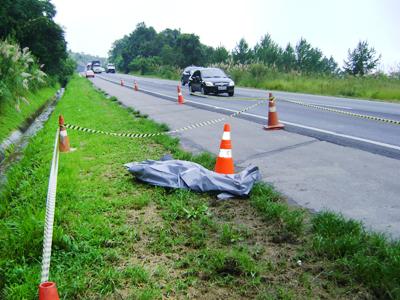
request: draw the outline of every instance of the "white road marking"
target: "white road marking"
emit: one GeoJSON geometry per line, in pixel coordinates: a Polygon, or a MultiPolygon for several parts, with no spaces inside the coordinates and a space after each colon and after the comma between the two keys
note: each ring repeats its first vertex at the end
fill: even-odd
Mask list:
{"type": "Polygon", "coordinates": [[[329,107],[338,108],[351,110],[354,108],[343,106],[329,105],[325,104],[311,103],[303,102],[306,104],[314,105],[319,106],[329,107]]]}
{"type": "MultiPolygon", "coordinates": [[[[358,141],[360,141],[380,146],[400,151],[400,147],[395,145],[380,142],[362,138],[354,136],[343,134],[335,132],[317,128],[286,121],[280,120],[282,123],[302,128],[319,132],[335,136],[342,137],[358,141]]],[[[267,117],[262,116],[254,114],[243,112],[242,115],[246,115],[254,117],[265,120],[267,120],[267,117]]],[[[200,105],[211,107],[213,107],[213,106],[206,104],[193,101],[189,101],[200,105]]],[[[236,112],[236,110],[232,110],[227,108],[221,108],[221,109],[232,112],[236,112]]]]}
{"type": "MultiPolygon", "coordinates": [[[[297,127],[315,131],[335,136],[342,137],[353,140],[360,141],[383,147],[392,149],[400,151],[400,147],[395,145],[379,142],[371,140],[353,136],[339,133],[322,129],[290,122],[286,121],[280,120],[282,123],[297,127]]],[[[186,100],[186,102],[190,102],[207,107],[216,108],[216,106],[190,100],[186,100]]],[[[147,90],[141,89],[143,91],[159,95],[163,97],[167,97],[175,100],[175,97],[147,90]]],[[[259,118],[260,119],[267,120],[267,117],[262,116],[254,114],[243,112],[242,115],[247,115],[253,117],[259,118]]],[[[235,113],[238,110],[234,110],[226,108],[219,108],[219,109],[235,113]]]]}

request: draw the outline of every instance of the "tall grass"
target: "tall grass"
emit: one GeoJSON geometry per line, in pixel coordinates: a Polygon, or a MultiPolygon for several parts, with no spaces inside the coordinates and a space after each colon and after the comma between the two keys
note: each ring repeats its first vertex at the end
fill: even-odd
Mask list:
{"type": "Polygon", "coordinates": [[[345,75],[341,76],[337,75],[306,75],[295,72],[285,73],[279,72],[272,68],[261,64],[253,64],[249,65],[217,65],[228,72],[233,78],[237,85],[256,88],[315,94],[326,95],[351,97],[395,101],[400,101],[400,79],[387,76],[383,74],[360,77],[345,75]]]}
{"type": "Polygon", "coordinates": [[[400,299],[400,241],[389,243],[383,235],[372,233],[367,233],[360,222],[352,220],[345,220],[343,217],[330,212],[325,212],[315,216],[312,220],[312,228],[313,232],[312,243],[312,248],[314,253],[319,256],[325,258],[334,262],[334,272],[332,275],[333,280],[362,282],[372,290],[377,298],[385,299],[383,298],[400,299]]]}
{"type": "MultiPolygon", "coordinates": [[[[340,96],[349,97],[400,102],[400,78],[381,74],[359,77],[347,75],[302,74],[294,71],[286,73],[278,71],[268,66],[261,64],[238,65],[228,64],[215,64],[214,67],[218,67],[224,69],[234,80],[238,86],[259,88],[264,89],[306,93],[322,95],[340,96]]],[[[145,72],[134,72],[133,74],[176,80],[180,79],[181,70],[175,67],[167,66],[155,66],[145,72]]]]}
{"type": "Polygon", "coordinates": [[[15,129],[38,108],[55,93],[56,87],[49,87],[52,80],[48,79],[46,74],[40,70],[35,58],[30,52],[28,48],[21,49],[19,45],[6,40],[7,41],[0,41],[0,131],[0,141],[6,137],[13,129],[15,129]],[[43,90],[38,92],[39,88],[43,90]]]}
{"type": "Polygon", "coordinates": [[[27,98],[25,97],[28,91],[33,91],[46,85],[46,74],[39,69],[41,68],[37,65],[35,57],[32,55],[27,47],[20,49],[20,45],[7,41],[0,41],[0,73],[1,77],[0,86],[0,101],[14,101],[16,109],[19,110],[20,101],[29,102],[27,98]]]}

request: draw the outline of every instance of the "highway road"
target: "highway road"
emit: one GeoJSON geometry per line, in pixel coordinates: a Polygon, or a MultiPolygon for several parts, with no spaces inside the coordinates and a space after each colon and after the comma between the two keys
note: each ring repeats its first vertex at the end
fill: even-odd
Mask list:
{"type": "MultiPolygon", "coordinates": [[[[359,114],[400,121],[400,105],[380,102],[279,92],[273,92],[277,97],[278,112],[281,121],[285,122],[285,130],[273,131],[265,131],[260,124],[267,124],[267,104],[264,102],[236,118],[226,118],[232,128],[234,162],[238,170],[249,165],[255,165],[259,167],[265,181],[272,184],[287,197],[288,201],[313,211],[331,210],[353,219],[362,220],[368,229],[384,232],[396,239],[400,238],[400,125],[362,118],[321,109],[321,107],[359,114]],[[318,108],[305,106],[317,104],[318,108]],[[294,100],[302,104],[287,101],[294,100]]],[[[177,105],[176,81],[137,77],[120,74],[102,74],[91,80],[94,84],[126,105],[146,114],[157,122],[165,123],[173,130],[198,122],[216,119],[256,103],[251,97],[266,99],[267,91],[239,87],[234,98],[212,96],[205,98],[200,95],[190,95],[186,87],[183,92],[187,105],[177,105]],[[140,92],[131,90],[135,79],[138,83],[140,92]],[[119,85],[120,79],[124,80],[125,88],[119,85]]],[[[178,133],[183,148],[193,152],[206,151],[217,154],[222,127],[221,123],[212,125],[178,133]]]]}
{"type": "MultiPolygon", "coordinates": [[[[286,125],[286,130],[295,132],[327,141],[368,151],[374,153],[400,159],[400,104],[334,97],[281,92],[273,91],[277,101],[277,107],[280,120],[286,125]],[[380,121],[381,118],[395,121],[399,124],[380,121]],[[367,118],[369,116],[376,117],[377,120],[367,118]],[[354,116],[354,114],[364,116],[365,118],[354,116]],[[337,109],[341,112],[333,112],[337,109]]],[[[183,87],[183,94],[186,100],[209,105],[209,109],[213,107],[226,108],[232,110],[240,110],[250,105],[260,99],[267,99],[267,91],[263,90],[246,88],[235,88],[235,97],[229,97],[225,94],[218,96],[209,95],[205,99],[200,93],[190,94],[187,87],[183,87]]],[[[178,81],[139,77],[123,74],[104,74],[100,76],[118,82],[122,79],[127,86],[132,86],[135,79],[141,89],[151,91],[177,99],[176,88],[178,81]]],[[[242,116],[256,122],[265,123],[268,112],[268,105],[259,105],[242,116]]]]}

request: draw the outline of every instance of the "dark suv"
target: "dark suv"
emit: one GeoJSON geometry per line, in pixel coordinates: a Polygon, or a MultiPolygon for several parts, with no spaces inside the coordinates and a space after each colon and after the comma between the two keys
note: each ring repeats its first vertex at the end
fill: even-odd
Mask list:
{"type": "Polygon", "coordinates": [[[227,76],[221,69],[217,68],[203,68],[195,71],[189,79],[189,86],[190,92],[194,92],[199,91],[206,96],[209,93],[219,94],[222,93],[228,93],[229,97],[234,95],[234,81],[227,76]]]}
{"type": "Polygon", "coordinates": [[[188,83],[190,77],[193,73],[193,72],[197,70],[202,69],[202,67],[194,66],[187,66],[182,73],[181,78],[181,82],[183,87],[186,83],[188,83]]]}

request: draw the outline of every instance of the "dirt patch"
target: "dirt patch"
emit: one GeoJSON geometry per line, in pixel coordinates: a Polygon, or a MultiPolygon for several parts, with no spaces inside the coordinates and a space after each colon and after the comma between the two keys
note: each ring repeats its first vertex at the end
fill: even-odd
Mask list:
{"type": "MultiPolygon", "coordinates": [[[[275,230],[274,226],[266,224],[248,200],[231,199],[227,201],[208,203],[211,219],[214,223],[214,229],[203,227],[208,233],[206,244],[198,249],[189,243],[174,245],[164,251],[152,250],[151,245],[155,243],[155,233],[168,227],[171,242],[176,237],[190,234],[188,227],[191,221],[185,220],[180,220],[169,223],[162,218],[163,209],[152,203],[141,209],[128,209],[126,222],[137,231],[138,238],[124,258],[119,267],[120,271],[133,266],[141,266],[149,272],[152,282],[152,287],[157,289],[163,298],[216,299],[245,299],[268,296],[274,298],[337,298],[344,299],[369,298],[369,294],[364,289],[347,291],[329,281],[328,272],[322,262],[314,262],[310,256],[304,254],[304,241],[300,240],[295,243],[288,243],[284,241],[277,243],[272,241],[275,230]],[[249,283],[248,274],[244,274],[237,261],[228,257],[221,266],[215,269],[212,276],[195,268],[197,262],[188,260],[185,264],[177,265],[182,259],[188,259],[192,253],[197,260],[202,252],[208,249],[231,249],[245,247],[250,253],[252,258],[262,266],[258,284],[249,283]],[[221,244],[221,227],[227,224],[242,234],[243,238],[229,245],[221,244]],[[180,283],[186,286],[180,289],[180,283]]],[[[118,290],[116,295],[121,295],[126,298],[138,292],[138,286],[132,286],[130,282],[126,280],[124,287],[118,290]]]]}

